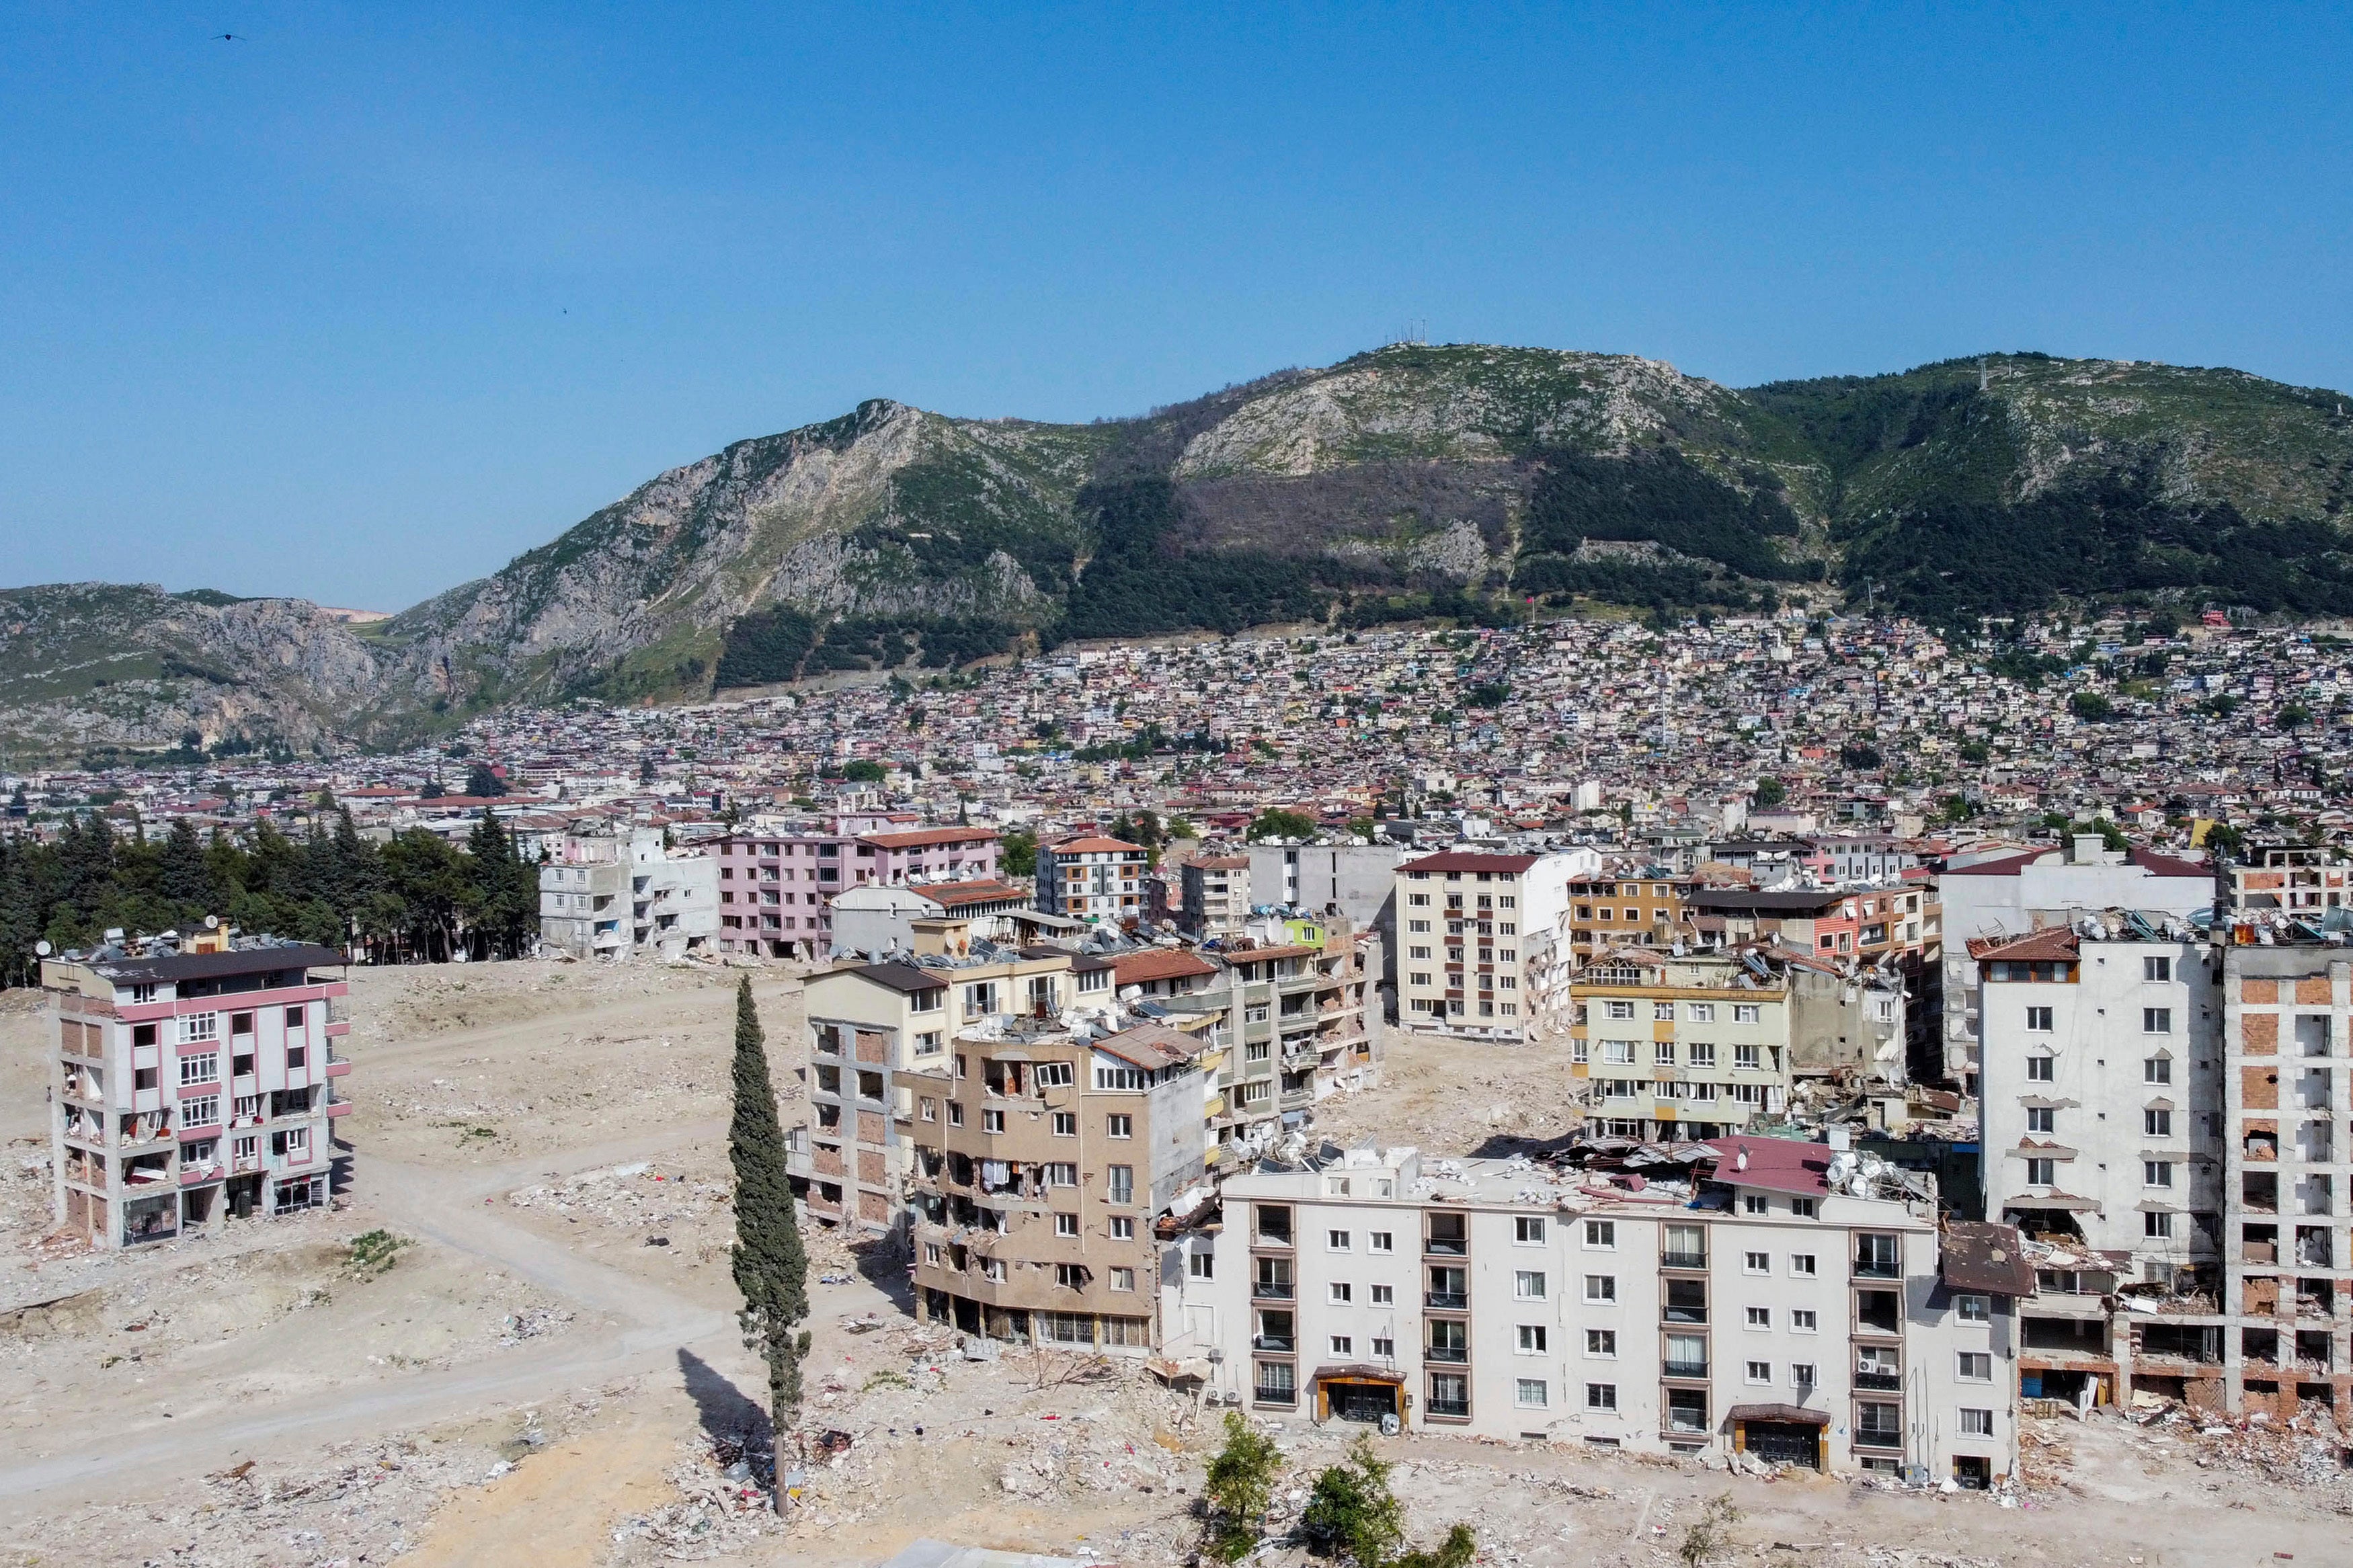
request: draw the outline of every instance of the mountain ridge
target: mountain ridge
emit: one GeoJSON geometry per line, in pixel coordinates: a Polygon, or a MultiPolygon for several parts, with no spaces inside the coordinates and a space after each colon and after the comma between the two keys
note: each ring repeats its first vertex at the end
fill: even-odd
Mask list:
{"type": "Polygon", "coordinates": [[[2057,593],[2112,594],[2327,614],[2353,612],[2343,513],[2353,501],[2353,427],[2340,395],[2227,371],[2021,353],[1967,357],[1876,376],[1810,378],[1735,390],[1638,356],[1497,346],[1395,344],[1319,368],[1284,370],[1134,417],[1082,425],[950,416],[877,397],[836,418],[743,441],[666,470],[505,566],[367,626],[349,626],[304,601],[79,584],[0,591],[0,740],[20,752],[42,735],[136,752],[184,744],[396,744],[512,701],[670,700],[838,668],[948,666],[1071,637],[1143,635],[1316,617],[1356,626],[1432,612],[1505,614],[1530,597],[1736,609],[1809,584],[1869,580],[1880,603],[1945,619],[2039,607],[2057,593]],[[2084,559],[2017,569],[1999,552],[2036,554],[2059,539],[2084,559]]]}

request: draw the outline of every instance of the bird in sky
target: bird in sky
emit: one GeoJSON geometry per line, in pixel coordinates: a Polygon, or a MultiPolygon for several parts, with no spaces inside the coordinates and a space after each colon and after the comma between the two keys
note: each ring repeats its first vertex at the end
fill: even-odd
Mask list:
{"type": "Polygon", "coordinates": [[[216,41],[248,41],[244,37],[228,33],[214,36],[216,41]]]}

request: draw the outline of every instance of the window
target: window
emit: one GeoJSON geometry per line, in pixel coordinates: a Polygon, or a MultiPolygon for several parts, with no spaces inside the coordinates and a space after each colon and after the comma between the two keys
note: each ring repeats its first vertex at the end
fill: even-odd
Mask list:
{"type": "Polygon", "coordinates": [[[958,1127],[964,1126],[965,1121],[965,1108],[959,1103],[950,1101],[947,1106],[949,1125],[958,1127]]]}
{"type": "Polygon", "coordinates": [[[1131,1216],[1114,1216],[1110,1221],[1110,1234],[1113,1240],[1133,1241],[1134,1235],[1134,1219],[1131,1216]]]}
{"type": "Polygon", "coordinates": [[[1077,1117],[1075,1112],[1051,1112],[1050,1122],[1052,1135],[1058,1137],[1074,1137],[1078,1135],[1077,1117]]]}
{"type": "Polygon", "coordinates": [[[1426,1409],[1430,1415],[1441,1418],[1466,1418],[1470,1413],[1469,1384],[1467,1376],[1458,1373],[1431,1373],[1429,1378],[1429,1393],[1426,1409]]]}
{"type": "Polygon", "coordinates": [[[1745,1309],[1745,1322],[1747,1329],[1770,1330],[1770,1310],[1769,1307],[1751,1305],[1745,1309]]]}
{"type": "Polygon", "coordinates": [[[1792,1332],[1810,1333],[1818,1331],[1818,1319],[1816,1310],[1810,1309],[1791,1309],[1789,1314],[1789,1326],[1792,1332]]]}
{"type": "Polygon", "coordinates": [[[1618,1408],[1616,1385],[1606,1384],[1588,1384],[1586,1387],[1587,1398],[1587,1407],[1591,1410],[1613,1412],[1618,1408]]]}
{"type": "Polygon", "coordinates": [[[1292,1363],[1260,1361],[1255,1363],[1254,1396],[1259,1403],[1290,1405],[1295,1403],[1295,1371],[1292,1363]]]}
{"type": "Polygon", "coordinates": [[[283,1021],[285,1028],[291,1030],[303,1028],[305,1021],[305,1009],[301,1005],[286,1006],[283,1011],[283,1021]]]}
{"type": "Polygon", "coordinates": [[[1603,1062],[1608,1065],[1631,1065],[1634,1059],[1634,1042],[1626,1040],[1603,1040],[1603,1062]]]}
{"type": "Polygon", "coordinates": [[[2158,1137],[2169,1137],[2172,1132],[2172,1118],[2170,1110],[2164,1108],[2148,1108],[2144,1110],[2144,1127],[2146,1135],[2158,1137]]]}
{"type": "MultiPolygon", "coordinates": [[[[1409,921],[1409,931],[1413,934],[1428,934],[1431,930],[1430,921],[1424,919],[1415,919],[1409,921]]],[[[1426,896],[1418,896],[1422,903],[1427,903],[1426,896]]]]}
{"type": "Polygon", "coordinates": [[[1516,1245],[1541,1245],[1546,1239],[1546,1222],[1542,1217],[1514,1216],[1514,1237],[1516,1245]]]}
{"type": "Polygon", "coordinates": [[[204,1127],[219,1121],[219,1099],[217,1095],[205,1095],[181,1100],[180,1105],[180,1121],[184,1128],[204,1127]]]}
{"type": "MultiPolygon", "coordinates": [[[[1993,1411],[1989,1408],[1961,1407],[1958,1412],[1960,1436],[1990,1436],[1993,1432],[1993,1411]]],[[[2164,963],[2164,960],[2153,960],[2152,963],[2164,963]]]]}
{"type": "Polygon", "coordinates": [[[1113,1114],[1107,1117],[1107,1135],[1113,1139],[1131,1139],[1133,1135],[1133,1116],[1129,1114],[1113,1114]]]}
{"type": "Polygon", "coordinates": [[[1607,1000],[1604,1005],[1606,1018],[1620,1020],[1631,1020],[1634,1016],[1634,1004],[1630,1000],[1607,1000]]]}
{"type": "Polygon", "coordinates": [[[1515,1380],[1515,1401],[1517,1405],[1524,1408],[1543,1408],[1548,1405],[1548,1384],[1544,1378],[1520,1378],[1515,1380]]]}
{"type": "Polygon", "coordinates": [[[2030,1005],[2025,1010],[2025,1028],[2031,1032],[2048,1033],[2053,1030],[2053,1008],[2048,1005],[2030,1005]]]}
{"type": "Polygon", "coordinates": [[[179,1021],[179,1040],[183,1043],[217,1038],[218,1030],[217,1016],[214,1012],[183,1016],[179,1021]]]}
{"type": "Polygon", "coordinates": [[[2160,1188],[2170,1189],[2173,1185],[2173,1165],[2170,1162],[2150,1161],[2144,1163],[2144,1186],[2149,1188],[2160,1188]]]}
{"type": "Polygon", "coordinates": [[[1733,1018],[1736,1023],[1756,1024],[1761,1022],[1761,1007],[1757,1005],[1735,1005],[1733,1008],[1733,1018]]]}
{"type": "Polygon", "coordinates": [[[1688,1045],[1688,1061],[1693,1068],[1712,1068],[1716,1065],[1715,1045],[1711,1043],[1693,1042],[1688,1045]]]}
{"type": "Polygon", "coordinates": [[[1372,1305],[1394,1305],[1394,1286],[1389,1284],[1375,1284],[1370,1287],[1370,1299],[1372,1305]]]}
{"type": "Polygon", "coordinates": [[[1374,1231],[1367,1234],[1368,1251],[1377,1254],[1393,1253],[1393,1233],[1386,1231],[1374,1231]]]}
{"type": "Polygon", "coordinates": [[[1004,1132],[1005,1129],[1004,1114],[1002,1110],[994,1109],[984,1109],[984,1119],[983,1131],[987,1133],[997,1134],[1004,1132]]]}
{"type": "Polygon", "coordinates": [[[1375,1358],[1385,1361],[1395,1360],[1395,1343],[1393,1338],[1384,1335],[1375,1335],[1370,1342],[1371,1352],[1375,1358]]]}
{"type": "Polygon", "coordinates": [[[1957,1353],[1957,1376],[1960,1381],[1990,1382],[1992,1377],[1992,1358],[1989,1352],[1961,1352],[1957,1353]]]}
{"type": "Polygon", "coordinates": [[[1750,1360],[1746,1363],[1746,1382],[1754,1384],[1769,1384],[1772,1381],[1771,1366],[1769,1361],[1750,1360]]]}
{"type": "Polygon", "coordinates": [[[2172,1081],[2170,1058],[2163,1056],[2158,1056],[2144,1059],[2144,1082],[2152,1085],[2169,1085],[2172,1081]]]}
{"type": "Polygon", "coordinates": [[[179,1081],[182,1086],[216,1082],[219,1079],[219,1056],[216,1051],[179,1058],[179,1081]]]}
{"type": "Polygon", "coordinates": [[[1343,1253],[1351,1250],[1351,1232],[1345,1230],[1334,1229],[1327,1231],[1327,1249],[1343,1253]]]}
{"type": "Polygon", "coordinates": [[[2144,1235],[2146,1238],[2155,1239],[2168,1238],[2173,1235],[2173,1216],[2169,1212],[2144,1212],[2144,1235]]]}
{"type": "Polygon", "coordinates": [[[2143,1013],[2143,1032],[2147,1034],[2169,1034],[2171,1030],[2171,1010],[2168,1008],[2144,1008],[2143,1013]]]}
{"type": "Polygon", "coordinates": [[[1187,1273],[1189,1278],[1201,1280],[1210,1280],[1214,1279],[1214,1252],[1207,1250],[1194,1250],[1187,1254],[1187,1273]]]}
{"type": "Polygon", "coordinates": [[[1656,1041],[1653,1047],[1653,1066],[1673,1066],[1676,1061],[1676,1050],[1674,1043],[1671,1041],[1656,1041]]]}
{"type": "Polygon", "coordinates": [[[2170,958],[2162,956],[2146,956],[2144,960],[2144,981],[2150,983],[2169,983],[2172,977],[2170,958]]]}
{"type": "Polygon", "coordinates": [[[1065,1263],[1055,1264],[1057,1287],[1082,1290],[1087,1282],[1088,1271],[1082,1265],[1065,1263]]]}
{"type": "Polygon", "coordinates": [[[1327,1285],[1327,1299],[1331,1304],[1349,1304],[1353,1299],[1351,1284],[1347,1282],[1333,1281],[1327,1285]]]}
{"type": "Polygon", "coordinates": [[[1519,1270],[1515,1273],[1515,1299],[1541,1300],[1546,1297],[1546,1276],[1543,1271],[1519,1270]]]}
{"type": "Polygon", "coordinates": [[[1816,1364],[1810,1363],[1793,1363],[1790,1366],[1790,1379],[1792,1386],[1799,1389],[1810,1389],[1816,1384],[1816,1364]]]}
{"type": "Polygon", "coordinates": [[[1742,1194],[1741,1202],[1743,1214],[1750,1215],[1764,1215],[1769,1214],[1769,1200],[1765,1194],[1750,1193],[1742,1194]]]}
{"type": "Polygon", "coordinates": [[[2027,1107],[2026,1111],[2026,1131],[2031,1133],[2055,1134],[2055,1109],[2049,1107],[2027,1107]]]}
{"type": "Polygon", "coordinates": [[[1955,1301],[1958,1320],[1967,1322],[1986,1322],[1989,1321],[1989,1298],[1984,1294],[1964,1293],[1956,1295],[1955,1301]]]}
{"type": "Polygon", "coordinates": [[[1077,1166],[1075,1163],[1047,1163],[1042,1166],[1044,1184],[1049,1186],[1060,1186],[1075,1187],[1079,1184],[1077,1166]]]}
{"type": "Polygon", "coordinates": [[[1588,1329],[1586,1332],[1586,1353],[1588,1357],[1613,1359],[1617,1356],[1617,1333],[1615,1330],[1588,1329]]]}
{"type": "Polygon", "coordinates": [[[1106,1200],[1113,1203],[1125,1205],[1134,1202],[1134,1167],[1126,1164],[1113,1164],[1106,1167],[1106,1200]]]}
{"type": "Polygon", "coordinates": [[[1037,1087],[1041,1089],[1071,1087],[1075,1081],[1074,1066],[1068,1062],[1050,1062],[1037,1065],[1033,1073],[1033,1079],[1037,1087]]]}
{"type": "Polygon", "coordinates": [[[1523,1354],[1543,1354],[1546,1349],[1546,1327],[1539,1324],[1517,1324],[1517,1352],[1523,1354]]]}
{"type": "Polygon", "coordinates": [[[2049,1083],[2055,1081],[2055,1058],[2048,1055],[2029,1056],[2025,1062],[2027,1080],[2032,1082],[2049,1083]]]}
{"type": "Polygon", "coordinates": [[[1348,1357],[1353,1355],[1353,1339],[1351,1335],[1329,1335],[1328,1342],[1330,1354],[1336,1357],[1348,1357]]]}
{"type": "Polygon", "coordinates": [[[1809,1197],[1798,1197],[1790,1199],[1790,1211],[1793,1217],[1810,1218],[1815,1216],[1817,1211],[1815,1199],[1809,1197]]]}
{"type": "Polygon", "coordinates": [[[941,1031],[930,1031],[917,1034],[914,1042],[914,1054],[919,1057],[936,1056],[944,1051],[944,1037],[941,1031]]]}
{"type": "Polygon", "coordinates": [[[1612,1250],[1615,1246],[1615,1229],[1613,1221],[1599,1220],[1587,1220],[1584,1228],[1584,1247],[1591,1249],[1612,1250]]]}
{"type": "Polygon", "coordinates": [[[1128,1267],[1114,1267],[1110,1269],[1110,1289],[1114,1291],[1133,1291],[1134,1288],[1134,1269],[1128,1267]]]}
{"type": "Polygon", "coordinates": [[[1585,1279],[1584,1300],[1595,1303],[1616,1303],[1615,1276],[1602,1275],[1587,1275],[1585,1279]]]}
{"type": "Polygon", "coordinates": [[[1767,1252],[1751,1250],[1745,1253],[1745,1271],[1751,1274],[1769,1274],[1770,1256],[1767,1252]]]}
{"type": "Polygon", "coordinates": [[[2027,1160],[2027,1184],[2031,1186],[2051,1186],[2055,1184],[2055,1159],[2039,1157],[2027,1160]]]}
{"type": "Polygon", "coordinates": [[[1055,1235],[1059,1237],[1076,1237],[1080,1232],[1079,1216],[1074,1213],[1058,1213],[1053,1215],[1055,1235]]]}
{"type": "Polygon", "coordinates": [[[1145,1075],[1142,1069],[1132,1067],[1098,1064],[1094,1069],[1094,1087],[1100,1090],[1137,1090],[1145,1087],[1145,1075]]]}
{"type": "Polygon", "coordinates": [[[1733,1048],[1734,1056],[1734,1067],[1738,1069],[1759,1070],[1761,1060],[1760,1047],[1751,1044],[1736,1044],[1733,1048]]]}
{"type": "Polygon", "coordinates": [[[1803,1278],[1812,1278],[1818,1275],[1817,1260],[1815,1255],[1806,1254],[1792,1254],[1789,1260],[1792,1276],[1803,1278]]]}

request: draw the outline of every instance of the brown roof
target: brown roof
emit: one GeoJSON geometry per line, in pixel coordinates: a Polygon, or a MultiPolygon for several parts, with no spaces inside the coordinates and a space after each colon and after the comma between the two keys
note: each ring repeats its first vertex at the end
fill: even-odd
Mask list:
{"type": "Polygon", "coordinates": [[[909,889],[945,907],[1012,899],[1027,899],[1031,896],[1029,889],[990,879],[973,880],[913,884],[909,889]]]}
{"type": "Polygon", "coordinates": [[[1050,846],[1050,853],[1131,852],[1139,856],[1145,853],[1143,847],[1106,837],[1093,836],[1071,839],[1050,846]]]}
{"type": "Polygon", "coordinates": [[[1761,1422],[1802,1424],[1826,1427],[1831,1424],[1831,1417],[1828,1412],[1779,1403],[1733,1405],[1726,1413],[1727,1419],[1736,1422],[1761,1422]]]}
{"type": "Polygon", "coordinates": [[[1528,870],[1541,856],[1496,854],[1467,851],[1446,851],[1403,863],[1399,869],[1430,872],[1487,872],[1515,876],[1528,870]]]}
{"type": "Polygon", "coordinates": [[[904,849],[991,841],[997,837],[995,831],[967,826],[947,826],[871,833],[860,836],[860,842],[888,849],[904,849]]]}
{"type": "Polygon", "coordinates": [[[1947,1225],[1940,1249],[1940,1272],[1948,1288],[1957,1290],[2021,1297],[2034,1294],[2035,1272],[2024,1256],[2017,1228],[1997,1223],[1955,1221],[1947,1225]]]}
{"type": "Polygon", "coordinates": [[[2013,962],[2047,962],[2076,960],[2080,953],[2078,937],[2065,926],[2052,926],[2020,938],[1971,938],[1968,944],[1971,957],[1980,962],[1995,958],[2013,962]]]}
{"type": "Polygon", "coordinates": [[[1121,985],[1216,973],[1216,966],[1193,952],[1181,950],[1154,950],[1118,956],[1113,963],[1116,984],[1121,985]]]}
{"type": "Polygon", "coordinates": [[[1715,1180],[1730,1184],[1797,1194],[1827,1194],[1828,1172],[1832,1152],[1828,1144],[1805,1141],[1742,1134],[1708,1141],[1706,1146],[1719,1154],[1713,1174],[1715,1180]],[[1735,1169],[1746,1155],[1745,1168],[1735,1169]]]}
{"type": "Polygon", "coordinates": [[[1285,945],[1242,949],[1229,951],[1226,955],[1230,962],[1240,963],[1318,954],[1324,951],[1319,947],[1303,944],[1285,945]]]}
{"type": "Polygon", "coordinates": [[[1192,1060],[1200,1053],[1203,1042],[1157,1023],[1134,1027],[1094,1042],[1094,1047],[1141,1068],[1156,1070],[1192,1060]]]}
{"type": "Polygon", "coordinates": [[[1240,855],[1215,855],[1199,857],[1189,862],[1205,869],[1225,870],[1246,869],[1250,865],[1249,857],[1240,855]]]}

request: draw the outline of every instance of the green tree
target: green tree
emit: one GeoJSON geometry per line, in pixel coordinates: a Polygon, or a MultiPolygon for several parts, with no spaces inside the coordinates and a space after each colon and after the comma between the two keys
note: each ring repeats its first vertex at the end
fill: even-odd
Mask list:
{"type": "Polygon", "coordinates": [[[1225,1445],[1208,1466],[1203,1498],[1208,1508],[1203,1550],[1220,1562],[1233,1563],[1248,1553],[1261,1540],[1262,1521],[1282,1461],[1273,1441],[1255,1429],[1239,1412],[1229,1411],[1224,1418],[1225,1445]]]}
{"type": "Polygon", "coordinates": [[[1883,765],[1883,756],[1875,746],[1866,740],[1845,744],[1841,751],[1841,762],[1851,770],[1866,771],[1877,769],[1883,765]]]}
{"type": "Polygon", "coordinates": [[[2312,715],[2309,709],[2299,703],[2289,703],[2280,707],[2275,715],[2275,724],[2279,729],[2291,731],[2309,725],[2312,721],[2312,715]]]}
{"type": "Polygon", "coordinates": [[[759,1352],[767,1365],[772,1424],[782,1450],[782,1434],[797,1423],[802,1398],[802,1362],[809,1348],[810,1334],[797,1327],[808,1314],[806,1253],[797,1228],[794,1195],[787,1177],[785,1145],[761,1028],[748,974],[739,984],[733,1076],[733,1112],[728,1144],[735,1183],[736,1243],[733,1276],[745,1304],[739,1316],[746,1347],[759,1352]]]}
{"type": "Polygon", "coordinates": [[[1316,828],[1315,819],[1303,813],[1281,808],[1268,808],[1261,812],[1249,826],[1246,837],[1252,841],[1274,838],[1306,838],[1312,837],[1316,828]]]}
{"type": "Polygon", "coordinates": [[[1034,877],[1037,867],[1038,838],[1034,833],[1027,830],[1016,830],[1005,835],[1001,843],[1000,862],[1004,875],[1024,879],[1034,877]]]}
{"type": "Polygon", "coordinates": [[[2074,716],[2088,722],[2103,722],[2114,718],[2116,710],[2113,702],[2102,693],[2088,691],[2078,691],[2070,695],[2069,707],[2074,716]]]}
{"type": "Polygon", "coordinates": [[[1368,1436],[1359,1436],[1342,1462],[1329,1467],[1318,1477],[1302,1517],[1301,1528],[1313,1545],[1326,1552],[1345,1552],[1360,1568],[1385,1568],[1404,1539],[1404,1509],[1390,1489],[1388,1479],[1391,1467],[1380,1458],[1368,1436]]]}
{"type": "Polygon", "coordinates": [[[1699,1516],[1687,1529],[1677,1553],[1685,1568],[1700,1568],[1730,1546],[1729,1530],[1742,1516],[1728,1494],[1720,1494],[1704,1504],[1699,1516]]]}
{"type": "Polygon", "coordinates": [[[1983,741],[1972,740],[1965,742],[1959,747],[1958,755],[1963,762],[1973,763],[1984,763],[1989,760],[1990,753],[1989,746],[1983,741]]]}
{"type": "Polygon", "coordinates": [[[508,792],[507,785],[487,761],[478,761],[470,767],[464,793],[470,796],[479,798],[492,798],[505,795],[508,792]]]}
{"type": "Polygon", "coordinates": [[[1783,805],[1788,797],[1787,785],[1780,778],[1767,774],[1758,780],[1753,796],[1754,805],[1761,808],[1770,809],[1783,805]]]}
{"type": "Polygon", "coordinates": [[[888,774],[882,763],[871,759],[856,759],[845,764],[842,775],[847,782],[881,784],[888,774]]]}

